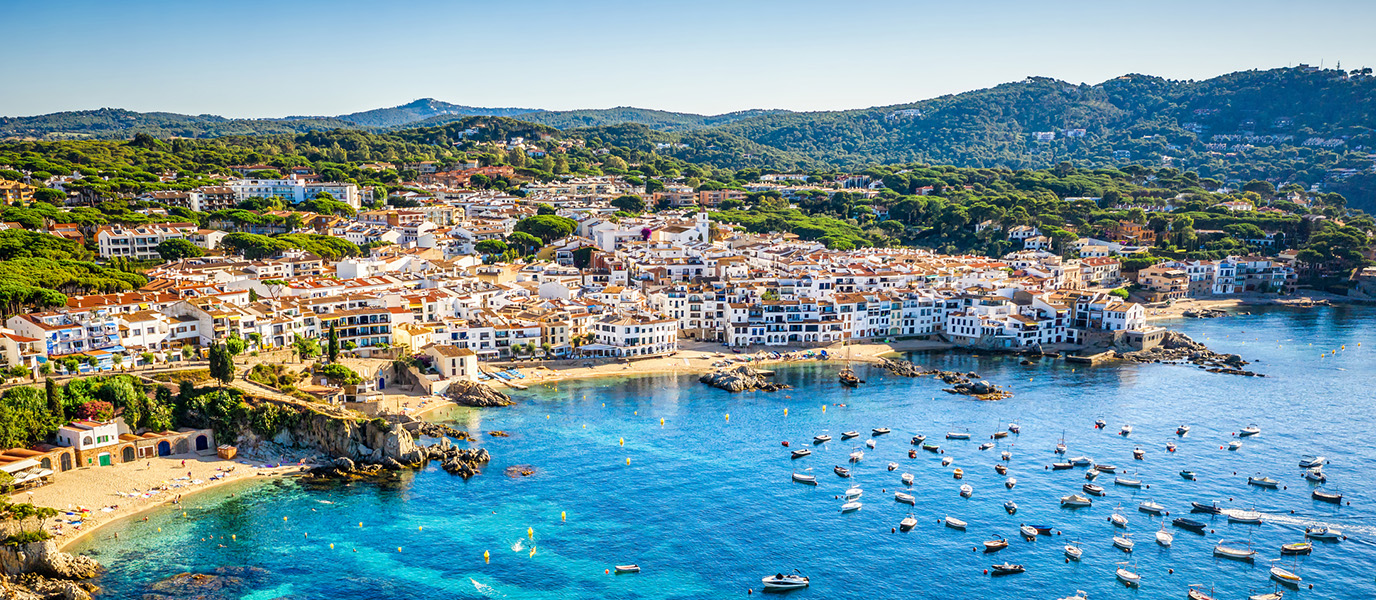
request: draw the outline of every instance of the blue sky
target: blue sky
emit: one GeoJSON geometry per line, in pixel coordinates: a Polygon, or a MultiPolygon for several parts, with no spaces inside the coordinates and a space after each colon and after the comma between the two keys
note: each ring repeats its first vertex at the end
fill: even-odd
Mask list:
{"type": "Polygon", "coordinates": [[[141,1],[0,0],[0,82],[0,115],[15,116],[104,107],[246,117],[338,114],[401,104],[424,96],[464,105],[562,109],[631,106],[704,113],[757,108],[824,110],[898,104],[1039,75],[1092,84],[1126,73],[1145,73],[1176,79],[1200,79],[1232,71],[1308,63],[1351,68],[1376,65],[1375,1],[1321,0],[1300,3],[1265,0],[1117,2],[962,0],[953,2],[700,0],[693,2],[395,0],[390,2],[343,0],[210,2],[205,0],[141,1]]]}

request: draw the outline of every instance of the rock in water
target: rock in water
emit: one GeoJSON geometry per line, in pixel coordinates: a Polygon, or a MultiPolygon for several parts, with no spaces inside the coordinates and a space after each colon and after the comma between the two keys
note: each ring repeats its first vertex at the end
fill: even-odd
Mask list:
{"type": "Polygon", "coordinates": [[[731,369],[718,371],[704,375],[700,378],[700,382],[731,392],[738,392],[757,389],[764,391],[775,391],[789,388],[789,386],[768,381],[763,373],[745,364],[731,369]]]}
{"type": "Polygon", "coordinates": [[[461,380],[450,385],[447,392],[448,398],[461,405],[475,407],[489,407],[508,406],[514,403],[506,394],[497,391],[485,384],[481,383],[461,380]]]}

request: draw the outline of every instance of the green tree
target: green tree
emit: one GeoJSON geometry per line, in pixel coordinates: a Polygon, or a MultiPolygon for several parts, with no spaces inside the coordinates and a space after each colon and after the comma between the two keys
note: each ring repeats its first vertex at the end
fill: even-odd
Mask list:
{"type": "Polygon", "coordinates": [[[552,215],[537,215],[520,221],[514,226],[514,231],[529,234],[538,238],[546,243],[568,236],[576,230],[578,224],[571,219],[552,215]]]}
{"type": "Polygon", "coordinates": [[[543,246],[543,242],[538,238],[530,234],[518,231],[508,236],[507,241],[511,248],[516,249],[520,255],[527,255],[535,253],[543,246]]]}
{"type": "Polygon", "coordinates": [[[477,242],[474,246],[475,251],[488,255],[499,255],[505,253],[509,248],[507,244],[500,240],[490,239],[477,242]]]}
{"type": "Polygon", "coordinates": [[[308,338],[298,335],[294,335],[293,344],[293,350],[303,362],[320,354],[320,344],[316,339],[308,338]]]}
{"type": "Polygon", "coordinates": [[[324,377],[333,385],[337,386],[356,385],[362,382],[362,378],[352,370],[340,364],[334,363],[321,366],[315,369],[315,374],[324,377]]]}
{"type": "Polygon", "coordinates": [[[336,329],[336,325],[337,321],[331,321],[328,336],[328,359],[330,363],[336,363],[340,351],[340,347],[336,329]]]}
{"type": "Polygon", "coordinates": [[[631,213],[638,213],[642,212],[647,208],[647,204],[640,196],[634,195],[622,195],[610,201],[610,206],[631,213]]]}
{"type": "Polygon", "coordinates": [[[178,238],[164,240],[157,247],[157,251],[161,258],[166,261],[174,261],[183,259],[200,257],[204,255],[204,251],[200,248],[187,240],[178,238]]]}
{"type": "Polygon", "coordinates": [[[227,385],[234,379],[234,368],[232,356],[224,344],[216,343],[210,347],[209,358],[209,369],[211,377],[219,381],[222,386],[227,385]]]}

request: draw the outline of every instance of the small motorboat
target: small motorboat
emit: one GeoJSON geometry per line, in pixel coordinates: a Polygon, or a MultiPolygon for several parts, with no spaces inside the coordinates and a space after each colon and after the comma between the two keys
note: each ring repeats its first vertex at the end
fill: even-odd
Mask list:
{"type": "Polygon", "coordinates": [[[935,453],[940,451],[940,446],[936,444],[932,444],[924,442],[920,449],[935,453]]]}
{"type": "Polygon", "coordinates": [[[1085,479],[1089,481],[1094,481],[1100,474],[1100,472],[1096,470],[1091,469],[1085,472],[1085,479]]]}
{"type": "Polygon", "coordinates": [[[1069,462],[1052,462],[1051,466],[1053,470],[1067,470],[1073,468],[1073,464],[1069,462]]]}
{"type": "Polygon", "coordinates": [[[941,459],[942,466],[948,466],[953,463],[953,457],[946,456],[941,459]]]}
{"type": "Polygon", "coordinates": [[[632,564],[627,565],[616,565],[614,568],[615,573],[619,574],[626,573],[638,573],[642,570],[638,565],[632,564]]]}
{"type": "Polygon", "coordinates": [[[923,443],[926,439],[926,435],[921,435],[920,434],[911,438],[911,445],[919,445],[923,443]]]}
{"type": "Polygon", "coordinates": [[[868,439],[870,440],[866,440],[865,445],[869,448],[873,449],[876,445],[876,443],[874,439],[868,439]]]}
{"type": "Polygon", "coordinates": [[[1200,532],[1206,528],[1207,524],[1203,522],[1186,518],[1177,518],[1172,521],[1172,525],[1179,528],[1200,532]]]}
{"type": "Polygon", "coordinates": [[[789,590],[805,588],[809,586],[809,578],[802,576],[796,572],[793,574],[777,574],[774,576],[761,578],[764,589],[771,590],[789,590]]]}
{"type": "Polygon", "coordinates": [[[1233,440],[1228,443],[1228,451],[1234,451],[1238,450],[1241,446],[1241,441],[1237,440],[1233,440]]]}
{"type": "Polygon", "coordinates": [[[962,479],[964,475],[964,471],[960,468],[956,468],[953,472],[954,479],[962,479]]]}
{"type": "Polygon", "coordinates": [[[945,437],[949,440],[966,440],[970,439],[970,434],[967,432],[948,432],[945,437]]]}
{"type": "Polygon", "coordinates": [[[999,475],[1003,475],[1007,473],[1008,469],[1005,465],[1001,464],[997,464],[993,466],[995,470],[999,475]]]}
{"type": "Polygon", "coordinates": [[[1117,469],[1115,465],[1109,464],[1095,464],[1093,468],[1097,471],[1104,473],[1114,473],[1117,469]]]}
{"type": "Polygon", "coordinates": [[[851,473],[849,469],[842,467],[838,465],[834,467],[834,471],[836,475],[847,478],[851,477],[851,473]]]}
{"type": "Polygon", "coordinates": [[[841,513],[847,513],[852,512],[860,510],[863,506],[861,502],[857,501],[853,501],[845,503],[841,506],[841,513]]]}
{"type": "Polygon", "coordinates": [[[1002,538],[995,540],[991,540],[983,542],[984,552],[989,553],[995,552],[1007,548],[1009,544],[1006,539],[1002,538]]]}
{"type": "Polygon", "coordinates": [[[1163,547],[1170,547],[1173,542],[1173,534],[1165,530],[1163,525],[1162,529],[1158,530],[1155,535],[1155,538],[1158,544],[1163,547]]]}
{"type": "Polygon", "coordinates": [[[915,498],[913,495],[902,492],[895,492],[895,501],[911,505],[915,505],[915,498]]]}
{"type": "Polygon", "coordinates": [[[816,444],[824,443],[830,441],[831,441],[832,437],[828,435],[822,434],[824,435],[818,435],[813,438],[813,443],[816,444]]]}
{"type": "Polygon", "coordinates": [[[916,458],[917,454],[915,450],[910,449],[908,452],[908,457],[911,458],[916,458]]]}
{"type": "Polygon", "coordinates": [[[967,523],[963,520],[947,516],[944,521],[945,525],[950,528],[962,530],[966,529],[967,523]]]}
{"type": "Polygon", "coordinates": [[[1015,434],[1020,434],[1020,425],[1015,422],[1008,424],[1007,429],[1008,431],[1015,434]]]}
{"type": "Polygon", "coordinates": [[[884,427],[878,427],[872,429],[872,436],[876,436],[883,435],[890,433],[891,429],[884,427]]]}
{"type": "Polygon", "coordinates": [[[1183,436],[1187,434],[1191,429],[1189,425],[1179,425],[1176,431],[1177,435],[1183,436]]]}
{"type": "Polygon", "coordinates": [[[960,496],[967,498],[971,497],[973,493],[973,487],[968,484],[964,484],[960,486],[959,493],[960,496]]]}
{"type": "Polygon", "coordinates": [[[1092,501],[1090,498],[1076,494],[1072,494],[1060,498],[1060,503],[1062,507],[1083,507],[1092,506],[1092,501]]]}
{"type": "Polygon", "coordinates": [[[1129,586],[1139,586],[1142,578],[1140,574],[1120,567],[1116,571],[1116,577],[1125,584],[1129,586]]]}
{"type": "Polygon", "coordinates": [[[1313,468],[1320,467],[1327,462],[1325,456],[1316,456],[1306,455],[1298,463],[1301,468],[1313,468]]]}
{"type": "Polygon", "coordinates": [[[1007,461],[1011,460],[1011,452],[1005,450],[1000,453],[1000,460],[1007,461]]]}
{"type": "Polygon", "coordinates": [[[1261,513],[1256,511],[1238,510],[1229,510],[1225,512],[1227,519],[1230,523],[1251,524],[1262,524],[1261,513]]]}
{"type": "Polygon", "coordinates": [[[1217,504],[1217,501],[1210,504],[1205,504],[1197,502],[1191,502],[1192,508],[1192,512],[1212,514],[1221,514],[1224,509],[1217,504]]]}
{"type": "Polygon", "coordinates": [[[1122,534],[1113,536],[1112,541],[1113,546],[1125,551],[1131,552],[1135,544],[1130,538],[1130,534],[1124,533],[1122,534]]]}
{"type": "Polygon", "coordinates": [[[1038,532],[1035,528],[1028,525],[1022,525],[1019,527],[1019,531],[1022,536],[1030,540],[1034,540],[1037,536],[1038,532]]]}
{"type": "Polygon", "coordinates": [[[1140,504],[1138,508],[1139,511],[1147,514],[1160,515],[1165,512],[1165,507],[1162,505],[1153,501],[1148,500],[1140,504]]]}
{"type": "Polygon", "coordinates": [[[901,476],[901,481],[906,485],[911,486],[913,482],[914,478],[911,473],[903,473],[901,476]]]}
{"type": "MultiPolygon", "coordinates": [[[[1187,600],[1217,600],[1216,598],[1203,591],[1201,584],[1194,584],[1188,589],[1187,596],[1187,600]]],[[[1212,588],[1209,592],[1212,593],[1212,588]]]]}
{"type": "Polygon", "coordinates": [[[1104,496],[1106,493],[1104,487],[1091,483],[1086,483],[1082,488],[1084,492],[1097,496],[1104,496]]]}
{"type": "Polygon", "coordinates": [[[847,431],[842,433],[842,440],[850,439],[856,437],[860,435],[858,431],[847,431]]]}
{"type": "Polygon", "coordinates": [[[890,471],[894,471],[899,467],[898,463],[894,462],[890,462],[887,466],[887,470],[890,471]]]}
{"type": "Polygon", "coordinates": [[[1122,528],[1127,528],[1129,523],[1127,518],[1119,512],[1114,512],[1109,518],[1110,521],[1114,526],[1122,528]]]}
{"type": "Polygon", "coordinates": [[[791,453],[791,458],[796,459],[808,456],[813,452],[809,449],[803,448],[804,449],[793,450],[791,453]]]}
{"type": "Polygon", "coordinates": [[[1140,488],[1143,486],[1142,480],[1138,479],[1134,479],[1122,476],[1117,476],[1114,481],[1115,485],[1127,487],[1140,488]]]}
{"type": "Polygon", "coordinates": [[[1307,555],[1312,553],[1313,549],[1313,543],[1307,542],[1302,542],[1283,544],[1280,549],[1281,555],[1307,555]]]}
{"type": "Polygon", "coordinates": [[[1031,524],[1030,526],[1034,528],[1040,535],[1052,535],[1052,529],[1050,525],[1031,524]]]}
{"type": "Polygon", "coordinates": [[[1283,596],[1283,591],[1279,589],[1273,590],[1275,591],[1248,596],[1248,600],[1282,600],[1283,596]]]}
{"type": "Polygon", "coordinates": [[[1248,482],[1250,485],[1272,489],[1276,488],[1280,485],[1278,481],[1268,477],[1252,477],[1248,476],[1248,482]]]}
{"type": "Polygon", "coordinates": [[[1254,560],[1256,551],[1251,549],[1250,544],[1243,545],[1241,544],[1228,545],[1228,542],[1220,542],[1214,547],[1213,554],[1218,557],[1250,562],[1254,560]]]}
{"type": "Polygon", "coordinates": [[[1004,563],[991,565],[991,575],[1005,575],[1021,573],[1025,572],[1024,566],[1016,564],[1004,563]]]}
{"type": "Polygon", "coordinates": [[[1017,479],[1012,477],[1005,480],[1005,486],[1007,489],[1011,489],[1015,487],[1017,483],[1017,479]]]}
{"type": "Polygon", "coordinates": [[[1095,429],[1102,429],[1106,427],[1106,420],[1100,419],[1095,421],[1095,429]]]}
{"type": "Polygon", "coordinates": [[[1004,503],[1003,506],[1007,513],[1011,515],[1016,513],[1018,509],[1018,505],[1014,501],[1010,500],[1004,503]]]}
{"type": "Polygon", "coordinates": [[[1183,479],[1190,480],[1197,480],[1197,475],[1194,471],[1190,470],[1183,470],[1178,473],[1183,479]]]}
{"type": "Polygon", "coordinates": [[[1311,497],[1315,500],[1337,504],[1341,504],[1342,496],[1340,493],[1331,493],[1320,489],[1316,489],[1311,492],[1311,497]]]}
{"type": "Polygon", "coordinates": [[[1091,458],[1084,456],[1078,456],[1069,460],[1074,466],[1080,467],[1090,466],[1093,464],[1093,460],[1091,458]]]}
{"type": "Polygon", "coordinates": [[[1322,483],[1326,482],[1326,477],[1319,468],[1314,468],[1306,470],[1304,477],[1307,480],[1313,482],[1322,483]]]}
{"type": "Polygon", "coordinates": [[[850,500],[861,497],[863,494],[863,490],[857,486],[856,487],[852,487],[846,490],[845,495],[846,499],[850,500]]]}
{"type": "Polygon", "coordinates": [[[1297,585],[1303,580],[1300,576],[1293,572],[1278,566],[1272,566],[1270,569],[1270,577],[1278,582],[1289,585],[1297,585]]]}
{"type": "Polygon", "coordinates": [[[1083,550],[1078,542],[1073,542],[1064,546],[1064,553],[1067,558],[1078,561],[1082,558],[1083,550]]]}
{"type": "Polygon", "coordinates": [[[979,445],[978,448],[981,452],[992,448],[995,444],[987,442],[979,445]]]}
{"type": "Polygon", "coordinates": [[[902,520],[899,526],[900,530],[905,531],[909,531],[914,528],[917,524],[917,519],[911,514],[910,514],[902,520]]]}
{"type": "Polygon", "coordinates": [[[1133,449],[1133,456],[1135,460],[1144,460],[1145,451],[1139,448],[1133,449]]]}
{"type": "Polygon", "coordinates": [[[1132,426],[1128,424],[1124,424],[1120,429],[1119,434],[1123,436],[1130,436],[1133,430],[1132,426]]]}
{"type": "Polygon", "coordinates": [[[1176,444],[1172,441],[1168,441],[1166,445],[1166,450],[1171,453],[1175,452],[1177,448],[1176,444]]]}
{"type": "Polygon", "coordinates": [[[856,450],[849,454],[849,458],[850,462],[858,462],[863,459],[864,452],[860,450],[856,450]]]}
{"type": "Polygon", "coordinates": [[[817,481],[815,476],[811,475],[796,473],[792,473],[792,481],[812,485],[817,485],[817,481]]]}
{"type": "Polygon", "coordinates": [[[1241,437],[1252,436],[1261,433],[1261,429],[1255,424],[1250,424],[1249,426],[1245,427],[1239,431],[1238,435],[1241,437]]]}
{"type": "Polygon", "coordinates": [[[1008,437],[1009,433],[1005,431],[997,431],[990,437],[993,439],[1003,439],[1008,437]]]}
{"type": "Polygon", "coordinates": [[[1305,534],[1307,538],[1330,541],[1337,541],[1343,539],[1341,532],[1325,526],[1311,526],[1305,528],[1305,534]]]}

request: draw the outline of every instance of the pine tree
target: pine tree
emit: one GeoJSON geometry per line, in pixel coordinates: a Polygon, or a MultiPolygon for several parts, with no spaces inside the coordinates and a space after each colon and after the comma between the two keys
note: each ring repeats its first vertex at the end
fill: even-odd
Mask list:
{"type": "Polygon", "coordinates": [[[339,345],[336,327],[336,322],[331,322],[328,337],[328,354],[329,362],[332,363],[336,362],[339,352],[339,345]]]}
{"type": "Polygon", "coordinates": [[[61,390],[53,379],[49,378],[45,380],[45,392],[49,411],[59,423],[66,423],[65,411],[62,400],[61,390]]]}

